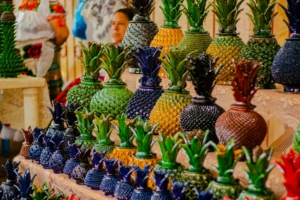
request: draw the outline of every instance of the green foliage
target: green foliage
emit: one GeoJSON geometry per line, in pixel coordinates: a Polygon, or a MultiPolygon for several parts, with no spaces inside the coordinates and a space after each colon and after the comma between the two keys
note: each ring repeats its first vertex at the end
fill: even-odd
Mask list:
{"type": "Polygon", "coordinates": [[[111,145],[115,143],[110,140],[110,136],[112,132],[111,125],[111,115],[107,115],[106,117],[102,114],[99,119],[96,115],[95,117],[94,124],[95,124],[97,128],[94,132],[97,136],[98,140],[98,144],[107,145],[111,145]]]}
{"type": "Polygon", "coordinates": [[[89,112],[87,108],[83,108],[82,112],[81,112],[77,110],[75,111],[76,113],[77,121],[76,125],[81,135],[80,136],[81,139],[89,139],[92,137],[92,133],[95,125],[94,124],[93,122],[94,118],[94,111],[89,112]]]}
{"type": "Polygon", "coordinates": [[[295,132],[294,133],[293,147],[296,152],[299,153],[300,153],[300,124],[299,124],[295,132]]]}
{"type": "Polygon", "coordinates": [[[52,194],[54,193],[54,189],[49,189],[46,182],[44,182],[42,186],[42,187],[35,185],[33,185],[33,194],[29,195],[31,196],[33,200],[49,200],[53,199],[57,200],[65,198],[62,192],[60,192],[56,195],[52,194]]]}
{"type": "Polygon", "coordinates": [[[179,27],[178,22],[178,21],[182,14],[183,9],[182,11],[180,8],[181,3],[183,3],[183,0],[162,0],[164,7],[160,6],[161,11],[162,10],[164,17],[165,21],[166,21],[164,25],[166,27],[177,28],[179,27]]]}
{"type": "Polygon", "coordinates": [[[189,31],[192,32],[197,32],[204,33],[205,31],[203,27],[203,23],[206,17],[209,12],[209,9],[210,5],[206,7],[207,0],[187,0],[187,8],[182,4],[183,8],[184,7],[183,11],[187,17],[188,21],[189,21],[190,27],[189,31]]]}
{"type": "Polygon", "coordinates": [[[2,12],[13,13],[15,6],[12,4],[7,4],[1,3],[0,8],[2,12]]]}

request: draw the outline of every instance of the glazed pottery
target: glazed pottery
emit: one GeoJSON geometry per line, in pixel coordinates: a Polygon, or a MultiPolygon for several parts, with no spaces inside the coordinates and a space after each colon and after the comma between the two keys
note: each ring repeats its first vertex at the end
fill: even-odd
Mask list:
{"type": "Polygon", "coordinates": [[[20,192],[20,197],[18,197],[18,199],[25,200],[31,200],[32,198],[31,196],[33,192],[32,185],[33,187],[33,182],[36,176],[36,173],[31,179],[30,170],[31,169],[27,168],[24,173],[24,176],[20,175],[22,174],[16,173],[19,185],[17,187],[20,192]]]}
{"type": "Polygon", "coordinates": [[[116,167],[118,161],[113,159],[107,159],[109,160],[104,160],[104,162],[106,169],[106,173],[100,185],[100,190],[102,190],[105,194],[106,196],[113,197],[116,186],[118,182],[118,177],[116,169],[117,165],[116,167]]]}
{"type": "Polygon", "coordinates": [[[29,125],[28,130],[26,130],[22,129],[22,130],[25,140],[22,144],[21,150],[20,151],[20,155],[24,157],[25,159],[29,159],[28,156],[29,150],[31,145],[33,141],[33,139],[32,130],[30,126],[29,125]]]}
{"type": "Polygon", "coordinates": [[[173,200],[185,200],[187,196],[185,189],[186,187],[190,182],[182,183],[174,181],[172,183],[172,194],[173,200]]]}
{"type": "Polygon", "coordinates": [[[49,162],[52,155],[55,149],[53,147],[53,143],[51,143],[51,139],[50,137],[46,135],[43,139],[44,141],[45,146],[42,152],[41,151],[40,159],[40,163],[43,167],[45,169],[50,169],[50,167],[49,162]]]}
{"type": "Polygon", "coordinates": [[[51,143],[53,144],[55,148],[55,152],[51,155],[51,157],[49,161],[49,166],[54,172],[55,173],[62,173],[63,169],[64,169],[65,161],[64,155],[62,151],[62,146],[64,142],[64,140],[60,138],[61,137],[57,134],[55,134],[51,139],[51,143]]]}
{"type": "Polygon", "coordinates": [[[136,178],[135,179],[136,184],[131,197],[130,200],[150,200],[152,195],[152,191],[151,189],[147,187],[148,183],[149,174],[151,170],[151,168],[147,165],[142,168],[142,169],[137,166],[133,164],[133,166],[135,173],[136,178]]]}
{"type": "Polygon", "coordinates": [[[157,170],[158,171],[154,171],[154,179],[156,187],[151,197],[151,200],[167,200],[172,199],[171,193],[168,189],[169,179],[169,174],[163,171],[157,170]]]}
{"type": "Polygon", "coordinates": [[[33,131],[32,133],[34,140],[33,144],[30,147],[28,154],[28,158],[31,159],[35,160],[38,164],[40,160],[40,156],[43,150],[43,145],[44,129],[43,129],[36,127],[33,131]]]}
{"type": "Polygon", "coordinates": [[[119,177],[120,179],[117,184],[114,192],[114,196],[119,200],[129,200],[132,195],[134,189],[134,185],[132,181],[131,180],[131,176],[133,169],[131,166],[124,166],[120,161],[119,163],[119,177]]]}
{"type": "MultiPolygon", "coordinates": [[[[47,107],[50,112],[52,116],[52,125],[50,126],[49,127],[46,134],[47,136],[52,137],[57,133],[59,132],[60,133],[64,131],[65,130],[63,120],[62,121],[64,111],[63,110],[61,104],[58,102],[52,101],[53,109],[51,107],[47,106],[47,107]]],[[[61,137],[63,137],[62,135],[61,137]]]]}
{"type": "Polygon", "coordinates": [[[2,183],[0,187],[2,190],[2,192],[3,200],[8,200],[16,198],[20,195],[20,191],[16,188],[19,186],[17,182],[17,178],[16,173],[18,173],[18,167],[20,163],[12,162],[8,159],[5,164],[6,165],[2,165],[6,172],[6,177],[7,177],[6,181],[2,183]]]}
{"type": "Polygon", "coordinates": [[[88,172],[92,167],[89,163],[91,150],[88,148],[86,149],[79,149],[78,155],[80,163],[80,164],[75,167],[72,171],[71,174],[71,178],[76,180],[76,183],[83,186],[85,178],[88,172]]]}
{"type": "Polygon", "coordinates": [[[73,144],[68,143],[69,158],[66,162],[63,171],[63,173],[67,174],[69,178],[71,178],[71,174],[73,170],[76,166],[80,164],[79,158],[79,150],[81,146],[82,145],[77,146],[74,142],[73,144]]]}

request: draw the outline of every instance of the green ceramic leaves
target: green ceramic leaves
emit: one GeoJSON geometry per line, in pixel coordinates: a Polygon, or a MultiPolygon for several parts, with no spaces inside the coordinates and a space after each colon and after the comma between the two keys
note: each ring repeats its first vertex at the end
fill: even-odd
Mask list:
{"type": "Polygon", "coordinates": [[[164,27],[177,28],[179,28],[178,21],[182,14],[183,9],[180,9],[181,3],[183,3],[183,0],[162,0],[163,5],[165,6],[161,7],[163,6],[158,7],[162,10],[164,17],[165,21],[164,27]]]}

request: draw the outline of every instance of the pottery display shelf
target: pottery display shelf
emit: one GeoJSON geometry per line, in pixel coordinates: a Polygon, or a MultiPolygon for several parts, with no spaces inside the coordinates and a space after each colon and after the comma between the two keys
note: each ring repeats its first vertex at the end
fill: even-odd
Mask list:
{"type": "Polygon", "coordinates": [[[0,78],[0,93],[3,92],[2,97],[0,100],[0,122],[11,124],[12,128],[20,130],[29,126],[34,127],[38,126],[43,127],[47,127],[51,119],[51,113],[48,111],[47,106],[51,106],[47,84],[45,79],[43,78],[32,77],[23,75],[20,75],[16,78],[0,78]]]}

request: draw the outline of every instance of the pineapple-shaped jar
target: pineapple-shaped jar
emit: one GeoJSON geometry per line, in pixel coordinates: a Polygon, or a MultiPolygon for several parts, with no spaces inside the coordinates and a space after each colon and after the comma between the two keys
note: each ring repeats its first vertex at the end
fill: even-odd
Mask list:
{"type": "Polygon", "coordinates": [[[40,156],[43,150],[43,137],[45,136],[44,129],[43,129],[36,127],[33,131],[32,133],[34,141],[32,145],[30,147],[28,154],[28,158],[34,160],[35,160],[38,164],[40,160],[40,156]]]}
{"type": "MultiPolygon", "coordinates": [[[[138,50],[139,47],[149,46],[154,37],[158,33],[158,28],[156,24],[150,19],[150,15],[154,9],[154,0],[131,0],[130,3],[131,3],[130,7],[133,11],[135,15],[133,19],[129,24],[126,31],[125,35],[122,41],[122,46],[131,48],[132,53],[139,53],[138,50]]],[[[130,68],[129,73],[141,73],[141,70],[139,69],[137,61],[131,60],[128,64],[130,68]]],[[[129,55],[125,58],[129,58],[132,56],[129,55]]]]}
{"type": "Polygon", "coordinates": [[[188,56],[190,67],[188,68],[195,90],[197,94],[195,98],[192,99],[192,103],[183,110],[180,116],[180,125],[184,132],[196,130],[210,130],[210,134],[208,135],[208,139],[218,144],[218,139],[215,133],[215,123],[217,119],[225,110],[219,106],[215,103],[216,99],[211,96],[213,90],[216,83],[215,79],[219,72],[221,68],[220,66],[217,70],[213,70],[218,59],[212,60],[210,55],[204,52],[195,58],[195,59],[190,56],[188,56]]]}
{"type": "Polygon", "coordinates": [[[161,47],[156,48],[152,47],[144,47],[139,49],[139,55],[133,53],[133,57],[138,61],[138,64],[143,74],[143,75],[139,80],[140,86],[133,95],[130,100],[127,107],[126,112],[127,117],[131,119],[135,118],[136,116],[140,116],[144,120],[149,119],[150,113],[158,99],[164,91],[160,85],[161,79],[158,75],[160,69],[161,61],[158,59],[160,54],[161,47]]]}
{"type": "Polygon", "coordinates": [[[197,195],[196,200],[218,200],[214,198],[213,199],[213,194],[207,191],[202,191],[200,192],[196,189],[193,190],[195,191],[197,195]]]}
{"type": "Polygon", "coordinates": [[[216,14],[217,20],[216,20],[219,26],[219,32],[210,45],[207,50],[207,53],[212,55],[213,59],[220,57],[218,61],[216,66],[223,65],[223,67],[217,78],[220,82],[218,83],[223,84],[230,85],[231,76],[234,72],[235,69],[232,66],[232,59],[238,60],[241,51],[244,46],[242,39],[238,35],[236,31],[236,25],[239,20],[238,17],[239,13],[243,10],[240,7],[244,0],[221,0],[211,4],[214,8],[213,12],[216,14]]]}
{"type": "Polygon", "coordinates": [[[274,200],[276,199],[273,193],[266,188],[266,182],[270,173],[274,167],[276,165],[273,165],[273,164],[269,166],[272,156],[273,150],[275,149],[264,149],[264,150],[258,146],[257,146],[253,149],[253,153],[251,156],[251,154],[247,148],[243,147],[242,147],[246,157],[246,164],[248,168],[248,171],[244,171],[246,176],[248,179],[249,184],[246,189],[243,190],[240,195],[238,199],[241,200],[247,199],[258,200],[263,199],[270,200],[274,200]]]}
{"type": "Polygon", "coordinates": [[[95,135],[96,134],[98,141],[94,144],[93,149],[99,152],[105,152],[105,154],[108,154],[112,152],[115,147],[115,144],[112,140],[111,142],[110,136],[112,132],[111,125],[111,115],[105,116],[102,114],[99,119],[97,116],[95,116],[94,123],[96,127],[96,130],[94,130],[95,135]]]}
{"type": "Polygon", "coordinates": [[[299,92],[300,86],[300,71],[298,70],[300,66],[300,62],[298,62],[300,58],[300,53],[299,55],[300,47],[300,0],[290,0],[286,3],[288,3],[288,7],[286,9],[282,4],[278,3],[284,10],[289,21],[289,23],[285,21],[289,28],[291,36],[281,48],[278,52],[274,59],[272,66],[272,75],[275,81],[276,82],[284,85],[286,92],[299,92]]]}
{"type": "Polygon", "coordinates": [[[295,132],[294,132],[293,147],[295,151],[295,152],[300,153],[300,124],[299,124],[295,132]]]}
{"type": "Polygon", "coordinates": [[[133,164],[132,166],[134,169],[136,175],[135,176],[135,182],[136,184],[131,197],[130,200],[150,200],[152,195],[152,190],[147,186],[148,184],[149,174],[151,171],[151,169],[149,165],[144,166],[143,168],[139,168],[139,167],[133,164]]]}
{"type": "Polygon", "coordinates": [[[98,190],[100,189],[99,187],[102,181],[105,174],[105,172],[102,168],[102,165],[104,160],[105,152],[101,153],[98,152],[94,150],[93,151],[92,155],[93,153],[92,169],[89,170],[86,175],[84,180],[84,184],[94,190],[98,190]]]}
{"type": "Polygon", "coordinates": [[[134,189],[134,185],[132,181],[131,180],[131,175],[134,169],[130,166],[126,166],[119,162],[119,177],[120,179],[117,184],[114,193],[114,197],[115,197],[119,200],[129,200],[132,195],[134,189]]]}
{"type": "Polygon", "coordinates": [[[106,45],[108,46],[104,46],[103,54],[102,67],[107,73],[110,79],[104,84],[104,88],[100,91],[95,94],[92,99],[90,104],[90,108],[96,111],[99,115],[102,114],[107,115],[111,114],[113,118],[125,112],[128,103],[133,93],[126,88],[126,84],[120,79],[127,65],[130,60],[124,62],[124,58],[131,52],[126,48],[124,49],[120,47],[116,47],[111,44],[106,45]]]}
{"type": "Polygon", "coordinates": [[[210,143],[208,143],[209,130],[204,133],[196,135],[191,139],[193,140],[188,140],[184,133],[180,133],[186,144],[179,144],[183,149],[188,157],[189,163],[188,169],[184,171],[180,177],[179,181],[183,183],[190,181],[190,184],[186,188],[186,198],[191,200],[196,199],[197,195],[194,189],[201,191],[205,190],[212,179],[212,175],[203,165],[208,152],[209,151],[210,143]]]}
{"type": "Polygon", "coordinates": [[[100,190],[102,190],[105,194],[107,196],[113,197],[116,186],[118,182],[118,178],[117,169],[116,171],[118,161],[113,159],[106,159],[108,160],[104,160],[104,162],[106,170],[106,174],[103,179],[100,185],[100,190]]]}
{"type": "Polygon", "coordinates": [[[171,51],[169,56],[163,52],[166,60],[160,58],[164,64],[162,67],[166,72],[168,76],[169,82],[168,80],[169,88],[161,96],[156,103],[153,109],[150,114],[150,120],[151,124],[161,123],[160,124],[156,131],[161,131],[167,135],[173,135],[180,131],[181,131],[180,124],[180,115],[182,111],[185,107],[191,103],[191,97],[188,91],[185,90],[186,84],[186,80],[189,73],[185,67],[187,63],[187,59],[181,60],[178,55],[171,51]]]}
{"type": "Polygon", "coordinates": [[[251,152],[255,146],[260,145],[263,141],[267,133],[267,125],[265,121],[261,115],[254,111],[255,106],[251,104],[251,101],[258,88],[255,87],[257,77],[256,76],[258,71],[261,66],[261,63],[251,61],[251,60],[246,61],[242,60],[239,62],[233,61],[233,65],[235,69],[235,75],[232,82],[234,97],[236,101],[227,112],[223,113],[217,120],[215,126],[217,135],[221,144],[226,144],[233,137],[235,141],[235,148],[238,149],[245,145],[251,152]]]}
{"type": "Polygon", "coordinates": [[[242,150],[236,150],[234,151],[235,146],[234,139],[232,139],[227,143],[226,147],[223,145],[217,145],[213,143],[212,144],[212,145],[216,152],[218,164],[218,167],[214,166],[213,165],[213,169],[218,173],[218,177],[215,180],[211,181],[206,190],[213,194],[213,197],[217,199],[221,199],[225,197],[226,195],[230,198],[233,199],[237,199],[240,194],[241,190],[242,192],[242,187],[239,183],[239,181],[234,179],[233,176],[234,169],[237,163],[243,156],[244,155],[242,150]]]}
{"type": "Polygon", "coordinates": [[[77,118],[78,119],[76,125],[80,133],[80,136],[76,139],[75,143],[79,145],[80,144],[82,144],[81,148],[83,149],[88,148],[92,148],[95,142],[96,142],[96,138],[92,135],[94,127],[95,126],[93,122],[94,118],[94,113],[93,111],[89,112],[88,109],[84,108],[83,108],[82,112],[75,110],[77,118]]]}
{"type": "Polygon", "coordinates": [[[2,190],[2,194],[3,198],[0,199],[4,200],[9,200],[15,198],[16,198],[20,195],[20,191],[16,188],[18,187],[16,173],[18,173],[18,167],[20,163],[12,162],[8,159],[4,165],[1,166],[5,169],[7,177],[6,181],[2,183],[0,187],[2,190]]]}
{"type": "Polygon", "coordinates": [[[151,197],[151,200],[167,200],[172,199],[172,197],[170,191],[168,190],[169,178],[169,174],[164,171],[158,170],[156,171],[154,171],[154,180],[156,187],[154,192],[153,190],[153,193],[151,197]]]}
{"type": "Polygon", "coordinates": [[[51,155],[49,162],[49,166],[54,172],[55,173],[62,173],[63,169],[64,169],[65,161],[64,155],[62,151],[62,146],[64,142],[64,140],[57,134],[55,134],[51,139],[51,143],[53,144],[55,148],[55,152],[51,155]]]}
{"type": "Polygon", "coordinates": [[[273,11],[276,4],[276,0],[251,0],[248,4],[253,14],[251,15],[247,13],[254,25],[254,34],[242,50],[239,58],[246,59],[256,60],[262,62],[264,66],[260,68],[258,72],[258,76],[264,75],[264,78],[257,85],[262,89],[275,89],[275,83],[273,78],[271,74],[272,63],[280,47],[275,37],[271,33],[272,27],[272,22],[275,17],[278,13],[274,13],[273,11]]]}
{"type": "MultiPolygon", "coordinates": [[[[63,114],[64,112],[60,103],[58,102],[52,101],[53,110],[51,107],[47,106],[47,107],[50,112],[52,116],[52,123],[49,127],[46,134],[47,136],[52,137],[57,133],[61,133],[64,131],[65,131],[63,119],[63,114]]],[[[63,137],[63,135],[60,136],[63,137]]]]}
{"type": "Polygon", "coordinates": [[[186,192],[186,188],[190,182],[189,181],[184,183],[173,181],[172,184],[172,199],[175,200],[183,200],[187,199],[188,196],[186,192]]]}
{"type": "Polygon", "coordinates": [[[28,159],[28,156],[29,150],[33,141],[33,139],[32,130],[30,126],[29,125],[28,130],[26,130],[22,129],[22,130],[25,140],[22,144],[21,150],[20,151],[20,155],[24,157],[26,159],[28,159]]]}
{"type": "Polygon", "coordinates": [[[78,146],[74,143],[70,144],[69,142],[68,145],[69,158],[66,162],[63,171],[63,173],[68,175],[69,178],[71,178],[71,174],[73,170],[76,166],[80,164],[79,157],[79,150],[81,146],[81,145],[78,146]]]}
{"type": "Polygon", "coordinates": [[[43,137],[44,144],[45,146],[42,152],[41,151],[40,159],[40,163],[43,167],[45,169],[50,169],[49,162],[52,155],[54,151],[53,144],[51,141],[51,137],[46,135],[46,136],[43,137]]]}
{"type": "Polygon", "coordinates": [[[210,35],[207,31],[205,31],[203,27],[203,23],[206,17],[209,12],[209,6],[206,6],[207,0],[186,0],[187,2],[187,7],[182,4],[183,8],[183,12],[184,12],[187,18],[190,25],[190,27],[178,45],[174,50],[175,52],[179,54],[180,59],[184,59],[185,58],[187,54],[192,54],[190,55],[195,56],[200,53],[205,52],[211,43],[212,39],[210,35]]]}
{"type": "Polygon", "coordinates": [[[78,103],[81,107],[82,108],[84,107],[89,108],[91,99],[92,99],[93,95],[103,88],[102,82],[99,78],[99,74],[101,62],[102,50],[101,45],[94,42],[93,43],[89,43],[89,47],[87,47],[81,42],[80,41],[81,47],[81,49],[85,56],[85,59],[78,57],[81,61],[84,68],[84,75],[82,79],[80,84],[73,87],[71,89],[68,93],[66,99],[68,103],[72,103],[73,104],[78,103]]]}
{"type": "Polygon", "coordinates": [[[71,174],[71,178],[76,180],[76,183],[80,185],[84,185],[84,181],[86,176],[88,172],[92,167],[89,162],[90,160],[91,149],[87,148],[85,149],[77,149],[79,150],[78,155],[78,159],[79,157],[80,164],[75,167],[72,171],[71,174]]]}
{"type": "Polygon", "coordinates": [[[18,184],[18,188],[20,192],[20,197],[18,197],[18,199],[25,200],[30,200],[32,199],[31,195],[33,194],[33,190],[32,185],[33,187],[33,182],[36,176],[36,173],[31,179],[30,170],[31,169],[27,168],[24,173],[24,176],[20,175],[23,173],[16,173],[19,185],[18,184]]]}

